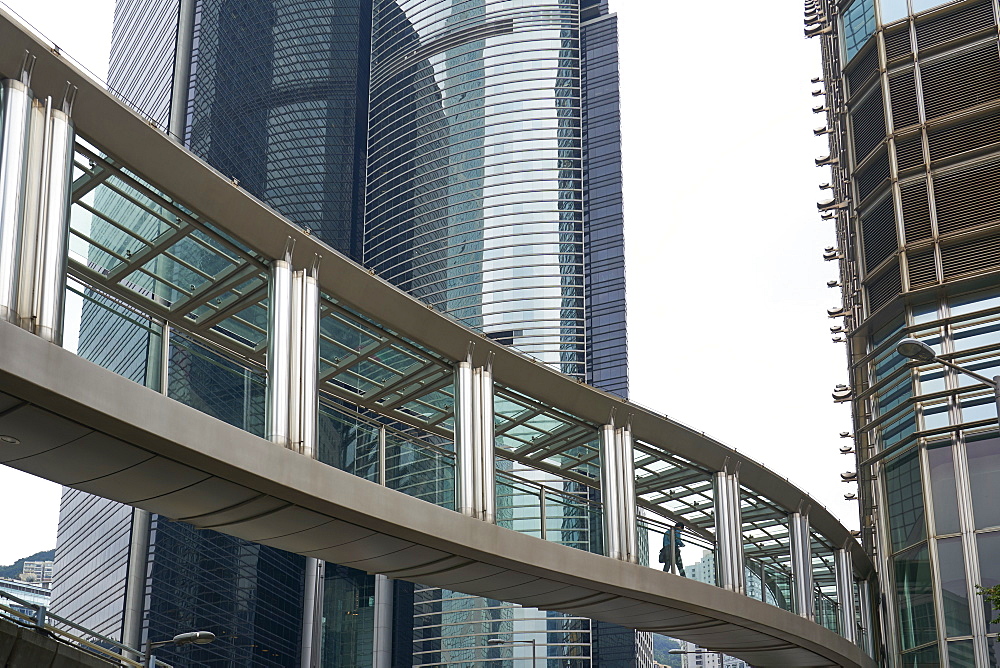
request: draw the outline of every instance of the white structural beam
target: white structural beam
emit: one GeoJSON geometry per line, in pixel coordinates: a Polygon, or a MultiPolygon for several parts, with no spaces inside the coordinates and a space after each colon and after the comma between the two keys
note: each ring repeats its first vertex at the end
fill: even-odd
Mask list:
{"type": "Polygon", "coordinates": [[[789,514],[789,525],[791,560],[793,583],[793,593],[796,613],[809,620],[814,620],[813,575],[812,566],[812,555],[808,513],[804,511],[789,514]]]}
{"type": "Polygon", "coordinates": [[[715,473],[714,500],[716,524],[716,563],[719,585],[726,589],[742,593],[746,593],[740,490],[738,473],[725,470],[715,473]]]}

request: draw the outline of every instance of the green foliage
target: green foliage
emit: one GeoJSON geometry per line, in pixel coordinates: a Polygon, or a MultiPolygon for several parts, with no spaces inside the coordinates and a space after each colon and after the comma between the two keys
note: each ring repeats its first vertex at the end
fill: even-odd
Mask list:
{"type": "Polygon", "coordinates": [[[681,668],[682,655],[672,655],[668,653],[670,649],[676,649],[680,648],[679,642],[670,637],[659,635],[653,635],[653,647],[654,659],[657,663],[674,668],[681,668]]]}
{"type": "MultiPolygon", "coordinates": [[[[979,595],[983,596],[984,600],[990,603],[992,607],[995,611],[1000,611],[1000,584],[987,588],[985,588],[977,584],[976,588],[979,595]]],[[[1000,623],[1000,615],[999,615],[989,623],[997,624],[1000,623]]]]}
{"type": "Polygon", "coordinates": [[[26,561],[48,561],[54,559],[55,550],[53,549],[36,553],[27,557],[22,558],[14,562],[14,564],[7,566],[0,566],[0,577],[16,579],[23,569],[23,563],[26,561]]]}

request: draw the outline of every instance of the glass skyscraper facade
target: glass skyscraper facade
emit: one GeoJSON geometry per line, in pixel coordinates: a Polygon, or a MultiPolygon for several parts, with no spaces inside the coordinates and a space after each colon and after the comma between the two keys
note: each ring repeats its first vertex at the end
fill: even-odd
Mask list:
{"type": "MultiPolygon", "coordinates": [[[[485,334],[620,396],[628,396],[616,19],[603,0],[331,0],[321,3],[296,0],[118,0],[108,81],[111,88],[238,185],[349,257],[485,334]]],[[[298,666],[300,659],[305,559],[153,515],[144,529],[130,508],[67,489],[61,517],[58,557],[72,573],[56,590],[56,610],[118,638],[125,633],[129,582],[142,582],[142,638],[162,638],[193,627],[223,630],[215,644],[162,655],[174,665],[298,666]],[[82,566],[97,550],[109,556],[98,575],[82,566]]],[[[401,582],[392,583],[392,666],[456,664],[473,657],[506,666],[521,647],[485,647],[487,638],[533,639],[559,665],[635,666],[650,661],[649,643],[632,630],[401,582]]],[[[91,292],[83,298],[79,353],[244,429],[263,434],[264,371],[238,370],[207,343],[174,331],[166,348],[154,323],[119,318],[128,308],[91,292]],[[158,347],[170,350],[172,376],[161,380],[153,368],[125,368],[137,357],[128,351],[158,347]],[[112,351],[104,348],[110,326],[132,328],[112,351]]],[[[377,581],[360,571],[325,564],[315,666],[364,666],[373,665],[377,581]]],[[[440,447],[435,437],[404,425],[388,425],[389,486],[443,505],[455,503],[447,463],[428,467],[426,453],[440,447]]],[[[380,428],[351,408],[320,402],[319,458],[372,480],[371,448],[380,428]]],[[[183,263],[200,255],[194,243],[191,257],[154,271],[178,286],[140,282],[139,289],[181,300],[190,272],[183,263]]],[[[95,228],[103,225],[102,207],[114,207],[116,195],[96,193],[90,201],[95,228]]],[[[117,233],[110,227],[100,240],[116,252],[117,233]]],[[[560,529],[577,536],[580,519],[567,518],[560,529]]],[[[555,481],[571,496],[575,482],[555,481]]],[[[153,220],[151,238],[167,229],[153,220]]]]}
{"type": "Polygon", "coordinates": [[[827,250],[827,259],[839,259],[845,303],[832,314],[845,319],[850,380],[834,397],[852,402],[863,542],[879,568],[880,589],[878,652],[885,665],[986,667],[1000,664],[997,615],[975,589],[1000,583],[1000,515],[997,511],[1000,474],[1000,442],[993,388],[938,363],[914,364],[894,350],[901,338],[914,336],[929,345],[942,358],[990,378],[1000,375],[1000,192],[1000,60],[997,36],[997,4],[989,0],[936,1],[932,0],[825,0],[807,6],[807,31],[823,36],[825,100],[816,110],[826,115],[831,141],[831,162],[833,199],[819,204],[836,223],[838,245],[827,250]]]}

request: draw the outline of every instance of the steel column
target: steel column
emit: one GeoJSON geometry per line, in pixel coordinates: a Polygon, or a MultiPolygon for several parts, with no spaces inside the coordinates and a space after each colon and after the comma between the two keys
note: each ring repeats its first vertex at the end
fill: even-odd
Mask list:
{"type": "Polygon", "coordinates": [[[44,174],[38,231],[37,263],[38,273],[35,279],[38,309],[35,326],[36,334],[46,340],[61,345],[62,341],[68,256],[69,214],[74,148],[74,130],[70,115],[75,89],[67,91],[62,109],[52,109],[49,115],[45,151],[47,168],[44,174]]]}
{"type": "Polygon", "coordinates": [[[635,485],[634,456],[634,445],[630,427],[627,426],[616,430],[616,447],[618,455],[618,462],[620,518],[621,543],[623,554],[622,558],[638,564],[637,519],[635,485]]]}
{"type": "Polygon", "coordinates": [[[738,474],[734,472],[720,471],[715,474],[714,497],[714,507],[716,522],[716,538],[717,550],[716,557],[719,585],[724,588],[742,593],[746,592],[743,549],[742,524],[738,474]]]}
{"type": "Polygon", "coordinates": [[[21,233],[21,242],[17,304],[18,324],[28,331],[34,332],[38,309],[36,288],[37,276],[40,270],[38,254],[40,215],[42,208],[41,195],[44,181],[43,166],[48,164],[45,147],[49,129],[47,121],[50,107],[50,101],[33,100],[31,105],[27,163],[21,233]]]}
{"type": "Polygon", "coordinates": [[[850,551],[844,548],[836,550],[835,559],[837,594],[840,616],[841,635],[852,642],[857,642],[855,607],[854,596],[854,586],[853,565],[850,551]]]}
{"type": "Polygon", "coordinates": [[[861,646],[870,656],[874,656],[874,640],[873,638],[871,596],[870,586],[868,581],[861,581],[859,584],[859,614],[861,627],[861,631],[863,635],[861,646]]]}
{"type": "Polygon", "coordinates": [[[315,458],[317,450],[318,380],[319,294],[317,278],[314,271],[295,271],[293,282],[293,299],[290,349],[290,381],[289,394],[290,430],[289,435],[291,447],[311,458],[315,458]]]}
{"type": "Polygon", "coordinates": [[[796,512],[789,515],[789,528],[792,572],[793,578],[793,592],[796,612],[801,616],[811,620],[814,620],[814,609],[812,556],[808,514],[804,512],[796,512]]]}
{"type": "Polygon", "coordinates": [[[168,123],[168,134],[180,144],[184,144],[184,136],[186,127],[190,80],[191,63],[195,17],[196,0],[179,0],[178,24],[175,51],[174,69],[168,123]]]}
{"type": "Polygon", "coordinates": [[[479,467],[475,433],[475,375],[470,361],[456,363],[455,372],[455,397],[454,401],[455,425],[456,479],[456,510],[462,514],[471,517],[478,517],[477,501],[479,497],[476,472],[479,467]]]}
{"type": "Polygon", "coordinates": [[[606,556],[616,559],[623,559],[623,552],[620,507],[620,478],[618,474],[618,458],[617,437],[614,425],[603,425],[600,432],[601,478],[601,486],[603,509],[603,525],[606,556]]]}
{"type": "Polygon", "coordinates": [[[475,425],[477,448],[479,456],[480,498],[481,519],[490,523],[496,524],[495,445],[494,402],[494,389],[491,361],[485,366],[474,369],[475,385],[474,393],[476,398],[475,425]]]}
{"type": "Polygon", "coordinates": [[[290,426],[290,408],[289,403],[291,379],[291,349],[293,304],[290,253],[286,252],[286,258],[273,261],[270,274],[268,312],[267,392],[266,436],[269,441],[285,446],[289,446],[290,426]]]}
{"type": "Polygon", "coordinates": [[[148,511],[137,508],[133,508],[125,589],[125,603],[123,620],[122,643],[136,649],[142,647],[142,624],[145,605],[145,595],[151,515],[148,511]]]}
{"type": "Polygon", "coordinates": [[[385,575],[375,574],[374,609],[373,658],[372,668],[392,668],[393,593],[393,581],[385,575]]]}
{"type": "Polygon", "coordinates": [[[302,628],[302,648],[300,660],[300,668],[318,668],[319,664],[317,621],[323,617],[320,608],[323,598],[323,561],[307,556],[305,565],[302,628]]]}
{"type": "Polygon", "coordinates": [[[28,169],[28,153],[30,122],[33,96],[25,82],[7,79],[0,82],[0,318],[17,323],[16,308],[21,231],[24,210],[25,190],[28,169]]]}

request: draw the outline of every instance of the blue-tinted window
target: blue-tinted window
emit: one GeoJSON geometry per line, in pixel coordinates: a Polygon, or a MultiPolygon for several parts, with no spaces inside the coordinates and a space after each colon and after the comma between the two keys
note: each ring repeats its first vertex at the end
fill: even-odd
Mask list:
{"type": "Polygon", "coordinates": [[[919,459],[916,451],[912,451],[885,465],[885,481],[888,504],[890,531],[893,551],[906,547],[924,539],[926,535],[924,525],[924,506],[919,467],[919,459]]]}
{"type": "Polygon", "coordinates": [[[876,25],[875,17],[874,0],[857,0],[843,13],[843,32],[844,46],[846,59],[850,60],[859,50],[869,37],[874,33],[876,25]]]}
{"type": "Polygon", "coordinates": [[[908,15],[907,0],[880,0],[880,17],[882,24],[887,24],[907,16],[908,15]]]}

